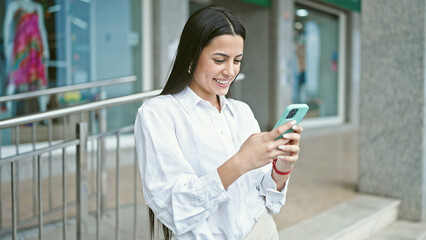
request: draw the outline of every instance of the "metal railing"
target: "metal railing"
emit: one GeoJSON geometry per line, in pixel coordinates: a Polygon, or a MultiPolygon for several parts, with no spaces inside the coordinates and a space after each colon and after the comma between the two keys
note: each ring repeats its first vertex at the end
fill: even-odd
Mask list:
{"type": "Polygon", "coordinates": [[[43,96],[63,93],[93,88],[103,87],[120,84],[128,83],[133,82],[137,79],[135,75],[130,75],[132,76],[127,76],[118,78],[108,79],[91,82],[60,87],[44,89],[22,93],[12,95],[4,96],[0,96],[0,103],[5,102],[22,100],[30,98],[38,97],[43,96]]]}
{"type": "Polygon", "coordinates": [[[139,181],[133,138],[133,124],[108,131],[101,131],[97,133],[89,130],[90,122],[97,120],[91,117],[98,110],[104,110],[111,107],[140,102],[159,94],[161,90],[156,90],[148,92],[94,102],[67,108],[4,120],[0,122],[0,134],[5,129],[12,129],[14,133],[14,144],[7,146],[0,145],[0,237],[8,237],[18,239],[19,232],[28,230],[37,231],[39,239],[45,239],[45,224],[59,224],[62,228],[62,239],[69,239],[68,223],[75,222],[75,235],[77,239],[102,239],[102,223],[108,211],[115,210],[114,231],[115,239],[120,239],[120,229],[129,224],[120,224],[120,213],[124,205],[133,205],[132,234],[135,240],[138,235],[137,219],[138,206],[143,199],[137,196],[141,194],[138,190],[139,181]],[[132,155],[134,159],[130,168],[133,175],[133,188],[131,199],[124,201],[121,193],[122,181],[127,175],[120,172],[126,170],[124,154],[132,155]],[[115,183],[115,197],[113,201],[107,200],[106,189],[112,175],[115,183]],[[37,127],[43,127],[47,129],[48,141],[42,144],[37,141],[37,127]],[[20,142],[20,137],[27,132],[32,135],[32,143],[24,147],[20,142]],[[59,170],[56,183],[60,181],[59,187],[53,187],[52,160],[59,170]],[[62,139],[53,141],[53,128],[62,125],[62,139]],[[70,124],[75,117],[75,138],[69,138],[68,133],[70,124]],[[106,166],[109,156],[114,156],[115,167],[110,173],[106,166]],[[44,158],[48,159],[49,176],[44,178],[43,170],[46,166],[44,158]],[[95,221],[95,233],[87,228],[87,223],[95,221]],[[123,148],[122,140],[129,140],[130,144],[123,148]],[[115,141],[114,147],[108,147],[109,140],[115,141]],[[25,178],[31,173],[32,181],[25,178]],[[75,173],[70,170],[74,164],[75,173]],[[75,188],[71,187],[75,178],[75,188]],[[19,131],[30,129],[24,133],[19,131]],[[124,153],[124,149],[132,149],[124,153]],[[57,196],[61,196],[60,204],[57,196]],[[75,198],[70,200],[73,196],[74,189],[75,198]],[[114,154],[107,153],[114,150],[114,154]],[[8,177],[5,173],[11,172],[8,177]],[[43,198],[47,196],[48,202],[43,198]],[[25,165],[29,170],[25,171],[25,165]]]}

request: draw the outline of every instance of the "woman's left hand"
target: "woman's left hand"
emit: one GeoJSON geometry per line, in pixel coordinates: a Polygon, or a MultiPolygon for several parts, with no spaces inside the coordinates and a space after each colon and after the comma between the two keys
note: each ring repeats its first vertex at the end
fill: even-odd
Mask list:
{"type": "Polygon", "coordinates": [[[294,132],[292,133],[287,133],[283,135],[283,138],[287,139],[289,141],[284,145],[280,145],[279,148],[283,153],[283,154],[277,157],[276,167],[279,171],[286,172],[291,171],[294,165],[297,161],[299,157],[300,147],[299,149],[300,135],[303,131],[303,127],[299,125],[295,125],[292,127],[294,132]]]}

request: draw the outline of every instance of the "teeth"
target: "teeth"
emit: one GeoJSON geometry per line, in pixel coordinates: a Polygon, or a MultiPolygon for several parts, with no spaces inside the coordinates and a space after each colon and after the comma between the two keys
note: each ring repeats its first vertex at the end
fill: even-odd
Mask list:
{"type": "Polygon", "coordinates": [[[228,80],[222,80],[214,79],[215,81],[221,84],[226,84],[230,81],[228,80]]]}

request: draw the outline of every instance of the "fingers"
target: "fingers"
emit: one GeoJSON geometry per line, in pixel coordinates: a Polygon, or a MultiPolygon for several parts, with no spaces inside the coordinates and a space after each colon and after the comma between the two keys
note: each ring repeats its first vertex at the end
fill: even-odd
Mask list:
{"type": "Polygon", "coordinates": [[[303,131],[303,127],[300,125],[294,125],[292,128],[295,133],[301,134],[303,131]]]}
{"type": "Polygon", "coordinates": [[[278,139],[276,140],[277,144],[282,145],[290,143],[292,145],[298,145],[300,140],[300,134],[298,133],[287,133],[283,135],[282,140],[283,138],[285,142],[277,142],[282,139],[278,139]]]}
{"type": "Polygon", "coordinates": [[[296,121],[290,121],[274,129],[270,132],[270,138],[276,139],[283,135],[283,136],[283,138],[293,140],[297,140],[297,142],[300,138],[299,136],[299,139],[291,139],[295,136],[291,134],[286,136],[286,134],[282,135],[288,130],[290,130],[291,129],[293,133],[300,134],[303,132],[303,127],[300,125],[295,125],[296,123],[296,121]]]}
{"type": "Polygon", "coordinates": [[[269,156],[267,157],[279,159],[280,160],[284,160],[288,161],[297,160],[300,150],[298,145],[279,145],[277,148],[269,152],[269,156]]]}
{"type": "Polygon", "coordinates": [[[278,146],[279,147],[277,148],[283,152],[288,153],[287,155],[293,156],[298,154],[300,150],[299,146],[297,145],[282,145],[278,146]]]}
{"type": "Polygon", "coordinates": [[[298,133],[288,133],[284,134],[282,138],[288,140],[299,141],[300,139],[300,134],[298,133]]]}
{"type": "MultiPolygon", "coordinates": [[[[272,142],[269,149],[270,151],[275,149],[279,149],[280,147],[291,146],[296,146],[298,147],[300,139],[300,134],[298,133],[285,133],[282,138],[278,138],[278,139],[272,142]]],[[[291,152],[291,147],[290,150],[291,152]]]]}
{"type": "Polygon", "coordinates": [[[270,140],[275,140],[277,138],[285,132],[290,129],[296,124],[296,121],[290,121],[286,123],[282,125],[281,125],[274,129],[270,132],[269,137],[272,139],[270,140]]]}
{"type": "Polygon", "coordinates": [[[286,155],[280,155],[276,157],[276,159],[284,161],[287,163],[291,164],[295,164],[297,162],[299,155],[292,155],[294,156],[286,155]]]}
{"type": "Polygon", "coordinates": [[[254,135],[253,138],[257,143],[256,145],[261,148],[258,150],[263,149],[263,153],[259,152],[258,158],[255,158],[263,161],[270,160],[275,158],[280,159],[284,159],[285,162],[294,162],[298,159],[299,149],[300,133],[303,132],[303,128],[299,125],[295,125],[296,121],[290,121],[276,128],[269,132],[265,132],[254,135]],[[292,130],[292,132],[284,133],[288,130],[292,130]]]}

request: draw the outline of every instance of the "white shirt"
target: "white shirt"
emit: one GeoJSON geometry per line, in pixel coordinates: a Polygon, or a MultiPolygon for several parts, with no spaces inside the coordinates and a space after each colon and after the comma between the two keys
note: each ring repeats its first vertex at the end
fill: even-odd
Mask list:
{"type": "Polygon", "coordinates": [[[251,230],[266,208],[271,212],[276,214],[285,203],[287,186],[279,193],[276,189],[276,185],[271,176],[271,165],[248,172],[240,177],[225,190],[217,171],[219,166],[236,154],[243,142],[252,134],[260,131],[259,126],[249,106],[245,103],[220,96],[221,113],[207,101],[203,100],[187,86],[182,92],[171,95],[161,95],[147,101],[139,108],[135,124],[135,138],[145,201],[162,223],[172,230],[176,238],[180,240],[191,239],[243,239],[251,230]]]}

